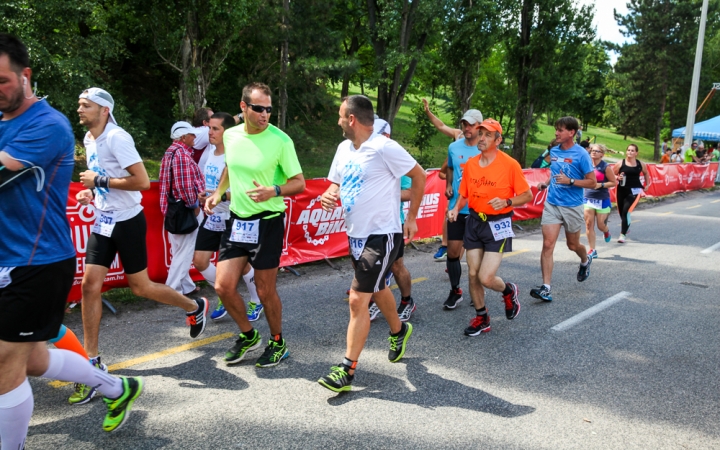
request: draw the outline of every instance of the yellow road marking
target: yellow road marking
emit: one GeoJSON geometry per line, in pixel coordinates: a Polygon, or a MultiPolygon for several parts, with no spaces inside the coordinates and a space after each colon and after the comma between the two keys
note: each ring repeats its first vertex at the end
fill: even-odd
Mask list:
{"type": "MultiPolygon", "coordinates": [[[[419,277],[415,279],[413,279],[411,280],[411,284],[415,284],[424,281],[425,281],[429,278],[423,277],[419,277]]],[[[399,288],[397,284],[394,284],[388,287],[392,290],[399,288]]],[[[349,300],[349,296],[348,298],[344,298],[344,301],[348,302],[349,300]]]]}
{"type": "Polygon", "coordinates": [[[517,255],[520,254],[530,251],[529,249],[523,249],[515,251],[514,251],[510,253],[504,254],[503,257],[504,258],[517,255]]]}
{"type": "Polygon", "coordinates": [[[712,201],[709,203],[714,203],[712,204],[720,202],[720,199],[712,201]]]}
{"type": "Polygon", "coordinates": [[[696,205],[690,207],[685,208],[687,209],[692,209],[697,208],[703,206],[700,204],[696,205]]]}
{"type": "Polygon", "coordinates": [[[669,212],[660,213],[657,215],[667,215],[675,213],[673,211],[669,211],[669,212]]]}
{"type": "MultiPolygon", "coordinates": [[[[133,366],[158,359],[192,349],[230,338],[236,336],[236,333],[229,332],[203,339],[179,346],[171,348],[158,352],[135,358],[108,366],[108,370],[110,372],[124,369],[133,366]]],[[[57,388],[71,384],[70,382],[54,381],[49,383],[50,386],[57,388]]]]}

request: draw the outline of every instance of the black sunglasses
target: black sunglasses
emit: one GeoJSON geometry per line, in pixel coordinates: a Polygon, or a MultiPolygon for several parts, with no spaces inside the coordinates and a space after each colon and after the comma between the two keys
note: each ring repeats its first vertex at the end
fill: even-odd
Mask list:
{"type": "Polygon", "coordinates": [[[269,114],[271,114],[272,110],[272,106],[267,106],[267,107],[259,105],[248,103],[246,103],[247,106],[251,108],[254,112],[259,113],[263,113],[261,112],[265,111],[269,114]]]}

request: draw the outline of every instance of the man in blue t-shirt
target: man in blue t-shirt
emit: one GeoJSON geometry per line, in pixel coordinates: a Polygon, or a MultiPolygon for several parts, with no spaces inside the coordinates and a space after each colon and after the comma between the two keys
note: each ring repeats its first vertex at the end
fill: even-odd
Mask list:
{"type": "Polygon", "coordinates": [[[558,119],[555,124],[555,134],[557,145],[550,150],[551,164],[550,163],[551,175],[547,182],[538,184],[538,190],[548,189],[541,222],[543,238],[543,247],[541,255],[541,264],[543,284],[531,290],[531,296],[548,302],[552,301],[551,282],[553,267],[553,251],[559,235],[561,227],[565,227],[567,246],[580,257],[581,263],[576,279],[581,282],[589,278],[592,259],[588,257],[586,247],[580,243],[580,234],[584,224],[583,198],[584,188],[595,188],[596,178],[591,158],[586,150],[573,142],[579,127],[577,119],[569,116],[558,119]]]}
{"type": "Polygon", "coordinates": [[[32,74],[27,49],[21,41],[10,35],[0,33],[0,223],[4,224],[0,244],[0,385],[0,439],[3,448],[23,448],[33,408],[32,390],[26,375],[94,385],[106,398],[108,413],[102,427],[111,432],[121,424],[133,402],[142,390],[142,379],[111,376],[92,366],[80,355],[68,350],[48,349],[45,342],[57,337],[62,323],[66,300],[74,279],[76,256],[65,211],[74,162],[74,138],[67,118],[34,95],[30,87],[32,74]]]}
{"type": "MultiPolygon", "coordinates": [[[[461,120],[461,128],[465,139],[459,139],[448,146],[448,165],[446,183],[446,195],[449,199],[448,211],[453,209],[459,197],[458,193],[464,167],[468,160],[479,153],[477,146],[479,141],[480,131],[480,124],[484,121],[481,112],[471,108],[463,116],[461,120]]],[[[465,224],[469,211],[467,206],[460,210],[456,220],[447,224],[448,244],[446,266],[451,286],[451,290],[443,306],[447,310],[455,309],[458,303],[463,300],[460,285],[462,270],[460,259],[463,254],[463,239],[465,231],[465,224]]]]}

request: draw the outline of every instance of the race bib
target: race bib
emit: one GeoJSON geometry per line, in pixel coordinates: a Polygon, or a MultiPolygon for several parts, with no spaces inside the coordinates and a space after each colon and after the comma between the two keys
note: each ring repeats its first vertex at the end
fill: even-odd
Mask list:
{"type": "Polygon", "coordinates": [[[207,218],[203,227],[208,230],[215,232],[220,232],[225,231],[226,227],[226,218],[224,214],[214,214],[212,215],[206,215],[207,218]]]}
{"type": "Polygon", "coordinates": [[[12,280],[10,274],[10,272],[16,267],[0,267],[0,289],[7,287],[11,282],[12,280]]]}
{"type": "Polygon", "coordinates": [[[110,237],[114,228],[115,224],[114,212],[100,212],[94,223],[92,228],[92,232],[103,236],[110,237]]]}
{"type": "Polygon", "coordinates": [[[599,199],[585,198],[585,204],[591,207],[591,208],[599,210],[602,209],[602,200],[599,199]]]}
{"type": "Polygon", "coordinates": [[[495,241],[504,240],[502,239],[511,238],[515,236],[512,227],[512,222],[510,217],[509,217],[496,221],[489,221],[488,224],[490,225],[495,241]]]}
{"type": "Polygon", "coordinates": [[[350,238],[349,241],[350,248],[354,259],[359,260],[363,252],[367,239],[365,238],[361,239],[355,238],[350,238]]]}
{"type": "Polygon", "coordinates": [[[638,195],[642,193],[643,191],[643,189],[641,188],[631,188],[631,191],[632,195],[638,195]]]}
{"type": "Polygon", "coordinates": [[[246,221],[234,219],[230,237],[230,241],[234,242],[256,244],[258,243],[259,235],[259,228],[260,218],[252,221],[246,221]]]}

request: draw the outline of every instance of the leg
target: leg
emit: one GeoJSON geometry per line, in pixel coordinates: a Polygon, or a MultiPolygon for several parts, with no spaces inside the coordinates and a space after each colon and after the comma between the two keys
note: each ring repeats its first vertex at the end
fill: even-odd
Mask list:
{"type": "Polygon", "coordinates": [[[628,212],[632,202],[629,195],[630,191],[623,189],[617,189],[617,204],[618,212],[620,216],[621,220],[621,234],[626,235],[629,229],[628,212]]]}
{"type": "MultiPolygon", "coordinates": [[[[360,355],[367,339],[370,327],[370,322],[368,312],[368,305],[373,294],[369,293],[360,293],[351,288],[349,301],[350,317],[347,333],[347,340],[345,357],[352,361],[358,361],[360,355]]],[[[347,372],[352,376],[354,370],[347,372]]]]}
{"type": "Polygon", "coordinates": [[[597,227],[603,234],[608,232],[609,230],[608,223],[609,217],[609,213],[597,213],[596,215],[596,219],[597,227]]]}
{"type": "Polygon", "coordinates": [[[56,348],[72,351],[89,360],[89,358],[78,338],[72,330],[63,325],[62,325],[59,333],[57,337],[48,341],[53,344],[56,348]]]}
{"type": "Polygon", "coordinates": [[[580,230],[574,233],[570,233],[566,231],[566,237],[567,245],[568,249],[575,252],[580,258],[583,265],[588,261],[587,250],[585,246],[580,243],[580,230]]]}
{"type": "Polygon", "coordinates": [[[243,279],[245,282],[251,297],[251,301],[259,305],[263,304],[262,303],[257,292],[257,285],[255,279],[255,273],[254,269],[251,264],[247,264],[243,272],[243,279]]]}
{"type": "MultiPolygon", "coordinates": [[[[270,269],[255,269],[255,280],[258,296],[264,307],[267,321],[270,329],[270,333],[274,336],[282,334],[282,305],[281,300],[277,292],[276,284],[277,276],[277,268],[270,269]]],[[[366,315],[367,313],[367,304],[366,306],[366,315]]]]}
{"type": "MultiPolygon", "coordinates": [[[[204,271],[211,265],[210,262],[213,252],[211,251],[201,251],[199,250],[194,252],[193,259],[193,264],[198,271],[202,273],[204,271]]],[[[206,276],[206,280],[211,283],[214,283],[214,279],[208,281],[206,276]]]]}
{"type": "Polygon", "coordinates": [[[495,252],[486,252],[480,266],[480,272],[479,277],[483,286],[498,292],[503,292],[506,287],[506,283],[501,278],[496,275],[502,260],[503,254],[495,252]]]}
{"type": "Polygon", "coordinates": [[[101,290],[108,268],[103,266],[92,264],[87,264],[81,285],[82,289],[82,312],[84,348],[88,356],[93,357],[98,356],[98,348],[99,330],[102,313],[102,307],[101,290]]]}
{"type": "Polygon", "coordinates": [[[223,299],[223,303],[230,315],[236,323],[242,333],[249,333],[253,328],[248,320],[245,309],[245,304],[241,296],[237,291],[237,286],[242,272],[247,264],[247,257],[238,257],[217,262],[217,279],[215,284],[215,288],[219,296],[223,299]]]}
{"type": "Polygon", "coordinates": [[[455,289],[459,288],[462,272],[462,267],[460,262],[463,252],[463,240],[449,240],[448,242],[447,265],[448,273],[450,280],[451,287],[455,289]]]}
{"type": "Polygon", "coordinates": [[[596,222],[596,211],[590,208],[588,209],[584,209],[584,216],[586,228],[586,234],[589,245],[591,249],[595,249],[596,247],[595,220],[596,222]]]}
{"type": "Polygon", "coordinates": [[[554,250],[560,231],[562,224],[549,224],[547,225],[542,225],[543,245],[541,256],[541,266],[543,282],[545,284],[550,285],[552,279],[553,265],[554,267],[553,254],[554,250]]]}
{"type": "Polygon", "coordinates": [[[27,380],[27,362],[35,347],[39,344],[44,345],[43,343],[19,343],[0,341],[0,365],[3,369],[0,373],[0,439],[3,449],[23,449],[34,406],[31,388],[27,380]]]}
{"type": "Polygon", "coordinates": [[[188,312],[193,312],[197,310],[198,304],[193,300],[177,292],[167,285],[156,283],[150,280],[146,269],[139,272],[131,274],[126,274],[129,285],[134,295],[151,299],[157,302],[179,307],[188,312]]]}
{"type": "Polygon", "coordinates": [[[375,292],[372,296],[374,300],[387,322],[390,328],[390,333],[395,334],[401,330],[402,324],[397,314],[394,296],[388,287],[384,286],[382,290],[375,292]]]}
{"type": "Polygon", "coordinates": [[[197,235],[197,229],[191,233],[184,235],[179,235],[168,233],[171,246],[172,257],[167,279],[166,284],[181,294],[190,293],[196,288],[189,275],[189,271],[194,251],[195,240],[197,235]]]}
{"type": "Polygon", "coordinates": [[[479,310],[485,307],[484,294],[484,289],[482,283],[481,283],[480,270],[484,254],[484,249],[469,249],[466,258],[468,265],[468,276],[471,298],[473,302],[475,309],[479,310]]]}
{"type": "Polygon", "coordinates": [[[411,289],[412,283],[411,276],[408,270],[404,264],[404,258],[398,258],[391,267],[391,270],[395,278],[397,284],[400,291],[401,297],[405,298],[411,296],[411,289]]]}
{"type": "Polygon", "coordinates": [[[448,221],[444,219],[443,223],[442,236],[441,241],[441,245],[447,247],[448,242],[447,233],[447,229],[448,221]]]}

